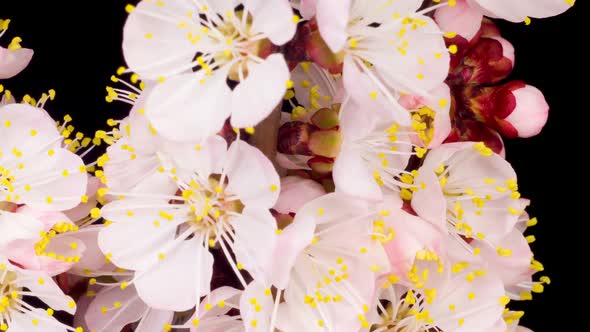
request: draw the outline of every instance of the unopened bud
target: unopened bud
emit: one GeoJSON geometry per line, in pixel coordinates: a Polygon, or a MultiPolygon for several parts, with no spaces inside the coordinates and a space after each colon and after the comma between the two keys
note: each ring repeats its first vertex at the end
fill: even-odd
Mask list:
{"type": "Polygon", "coordinates": [[[517,85],[511,82],[501,87],[501,92],[497,94],[495,103],[497,110],[495,115],[497,123],[496,127],[505,137],[521,137],[525,138],[534,136],[540,133],[548,120],[549,107],[542,92],[533,86],[521,84],[517,85]]]}

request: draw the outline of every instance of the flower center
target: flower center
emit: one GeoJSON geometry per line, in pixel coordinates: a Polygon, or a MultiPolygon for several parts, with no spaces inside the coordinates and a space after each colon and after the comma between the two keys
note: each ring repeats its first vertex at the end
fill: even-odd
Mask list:
{"type": "Polygon", "coordinates": [[[400,188],[412,187],[411,182],[406,179],[410,174],[404,170],[406,165],[407,159],[414,154],[412,151],[413,144],[409,141],[405,142],[398,138],[399,133],[404,135],[408,133],[401,132],[398,124],[393,124],[384,130],[376,131],[359,140],[355,141],[356,148],[360,150],[362,157],[371,167],[375,181],[381,186],[385,186],[398,192],[400,188]]]}
{"type": "Polygon", "coordinates": [[[200,184],[193,180],[186,189],[182,190],[182,196],[185,200],[184,204],[188,206],[189,210],[187,224],[194,227],[198,233],[206,233],[215,234],[217,230],[226,227],[230,227],[229,220],[232,216],[241,213],[244,207],[243,203],[235,197],[226,193],[225,191],[227,179],[222,179],[221,175],[213,175],[208,178],[208,183],[200,184]]]}
{"type": "Polygon", "coordinates": [[[4,317],[8,316],[10,311],[18,308],[19,306],[18,301],[23,297],[17,293],[21,290],[13,284],[17,277],[15,273],[5,270],[0,270],[0,319],[0,323],[4,323],[4,317]]]}
{"type": "Polygon", "coordinates": [[[271,42],[261,34],[252,33],[252,16],[248,13],[244,18],[244,11],[239,11],[235,12],[229,11],[225,16],[223,20],[209,17],[208,20],[201,20],[200,24],[204,25],[203,31],[214,44],[210,51],[198,56],[196,60],[199,66],[209,74],[214,68],[228,63],[232,63],[228,75],[231,80],[240,81],[248,77],[248,65],[252,60],[257,62],[271,53],[273,46],[271,42]]]}
{"type": "Polygon", "coordinates": [[[435,328],[429,326],[431,321],[428,311],[421,308],[423,301],[412,292],[414,291],[409,291],[399,302],[395,303],[388,302],[384,303],[380,302],[378,306],[381,322],[373,325],[370,331],[379,332],[438,332],[442,330],[435,328]]]}

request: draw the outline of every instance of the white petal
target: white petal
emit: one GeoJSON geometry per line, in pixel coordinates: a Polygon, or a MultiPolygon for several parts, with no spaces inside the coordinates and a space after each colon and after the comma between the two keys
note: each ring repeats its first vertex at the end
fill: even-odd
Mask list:
{"type": "Polygon", "coordinates": [[[333,172],[334,182],[336,186],[336,191],[344,193],[348,195],[375,201],[382,199],[382,192],[373,175],[369,169],[369,165],[364,160],[359,153],[351,148],[344,148],[336,159],[333,168],[333,172]]]}
{"type": "Polygon", "coordinates": [[[184,175],[192,176],[196,173],[203,178],[208,178],[212,174],[221,174],[222,166],[226,159],[227,147],[227,142],[220,136],[216,135],[209,138],[202,144],[184,143],[168,143],[163,149],[172,160],[177,167],[181,178],[184,178],[182,173],[189,173],[184,175]]]}
{"type": "Polygon", "coordinates": [[[544,18],[554,16],[562,13],[571,8],[571,6],[568,1],[558,0],[528,0],[518,1],[498,0],[474,0],[477,4],[485,9],[489,13],[493,14],[493,16],[515,22],[523,22],[527,16],[538,18],[544,18]]]}
{"type": "Polygon", "coordinates": [[[123,290],[117,286],[106,288],[98,292],[90,304],[85,315],[85,322],[90,330],[99,331],[121,331],[123,327],[140,319],[149,308],[139,297],[133,285],[132,285],[123,290]],[[107,312],[103,312],[103,308],[108,308],[107,312]]]}
{"type": "Polygon", "coordinates": [[[232,104],[231,123],[233,127],[243,128],[248,127],[254,127],[268,116],[282,100],[287,88],[286,84],[290,76],[288,67],[282,54],[272,54],[263,62],[259,64],[252,63],[248,64],[248,75],[246,79],[240,82],[232,92],[232,104]]]}
{"type": "Polygon", "coordinates": [[[33,50],[25,48],[18,49],[13,51],[0,47],[0,79],[7,79],[15,76],[27,67],[31,60],[33,56],[33,50]]]}
{"type": "Polygon", "coordinates": [[[146,315],[142,319],[138,326],[135,330],[135,332],[150,332],[156,327],[163,327],[167,324],[171,323],[173,319],[174,315],[174,311],[169,311],[153,309],[150,309],[146,315]]]}
{"type": "Polygon", "coordinates": [[[258,331],[267,331],[270,326],[270,319],[273,311],[274,301],[272,294],[268,294],[263,284],[256,282],[251,282],[245,289],[240,301],[240,312],[244,325],[245,331],[249,332],[258,331]]]}
{"type": "Polygon", "coordinates": [[[233,308],[228,305],[221,306],[220,303],[225,303],[233,305],[238,305],[240,296],[242,295],[242,291],[228,286],[224,286],[214,290],[205,297],[199,306],[199,310],[200,314],[199,318],[203,318],[219,316],[227,314],[233,308]],[[210,309],[206,310],[207,304],[213,305],[210,309]]]}
{"type": "Polygon", "coordinates": [[[125,59],[131,70],[135,71],[145,78],[155,79],[181,73],[191,63],[198,49],[197,45],[192,44],[187,35],[188,30],[180,27],[180,22],[193,23],[193,19],[187,17],[186,13],[196,10],[191,2],[168,1],[164,6],[158,6],[154,1],[141,1],[128,17],[123,32],[123,51],[125,59]]]}
{"type": "Polygon", "coordinates": [[[202,140],[218,132],[222,127],[230,112],[230,90],[226,83],[226,69],[217,70],[212,76],[205,76],[204,71],[176,76],[165,81],[155,87],[146,104],[146,111],[150,121],[159,134],[171,140],[197,142],[202,140]]]}
{"type": "Polygon", "coordinates": [[[269,282],[271,269],[273,264],[273,250],[277,242],[277,236],[276,231],[277,227],[275,219],[267,208],[254,208],[246,206],[240,217],[233,219],[231,223],[235,231],[235,238],[233,247],[236,258],[256,280],[269,282]]]}
{"type": "Polygon", "coordinates": [[[351,0],[319,0],[316,9],[316,17],[319,30],[323,39],[331,50],[335,53],[339,52],[343,47],[348,37],[347,26],[349,22],[350,8],[351,0]]]}
{"type": "Polygon", "coordinates": [[[199,242],[197,238],[185,241],[180,244],[153,268],[143,274],[138,275],[135,283],[139,296],[150,306],[157,309],[179,311],[183,311],[193,308],[198,302],[199,298],[209,292],[213,265],[213,256],[199,242]]]}
{"type": "Polygon", "coordinates": [[[164,310],[150,309],[146,315],[141,319],[141,321],[135,330],[135,332],[149,332],[153,331],[154,327],[159,327],[159,326],[163,327],[171,323],[174,316],[174,311],[164,310]]]}
{"type": "Polygon", "coordinates": [[[117,208],[130,202],[117,201],[107,204],[103,209],[102,217],[115,222],[107,227],[100,231],[98,238],[98,244],[104,254],[109,256],[111,261],[118,266],[123,268],[135,270],[145,268],[156,262],[158,255],[167,244],[174,239],[175,234],[178,222],[170,222],[158,216],[158,210],[153,210],[143,211],[141,208],[135,211],[128,208],[121,210],[117,208]],[[133,211],[133,217],[126,216],[127,211],[133,211]],[[158,227],[154,223],[155,219],[159,221],[158,227]],[[134,238],[132,242],[127,241],[130,238],[134,238]],[[120,219],[115,216],[121,215],[120,219]]]}
{"type": "Polygon", "coordinates": [[[12,312],[11,315],[11,320],[7,332],[65,332],[68,330],[53,317],[47,317],[47,313],[43,310],[39,309],[35,309],[31,312],[24,313],[12,312]],[[38,324],[32,323],[34,318],[38,324]]]}
{"type": "Polygon", "coordinates": [[[44,225],[37,219],[27,215],[16,213],[4,212],[0,214],[0,248],[8,245],[12,242],[18,240],[33,240],[39,239],[39,233],[44,230],[44,225]]]}
{"type": "Polygon", "coordinates": [[[264,33],[275,45],[283,45],[291,39],[295,33],[296,25],[292,19],[293,13],[289,0],[243,0],[242,2],[248,11],[252,12],[253,20],[252,31],[264,33]]]}
{"type": "Polygon", "coordinates": [[[26,287],[37,297],[44,302],[50,307],[57,311],[64,311],[73,314],[76,310],[75,304],[72,298],[64,294],[64,293],[55,282],[52,278],[44,274],[35,272],[26,272],[22,271],[23,275],[18,283],[19,287],[26,287]]]}
{"type": "Polygon", "coordinates": [[[337,80],[326,70],[311,62],[298,64],[291,72],[291,78],[294,83],[294,91],[298,102],[308,110],[314,110],[318,108],[330,107],[331,104],[341,102],[342,86],[342,80],[337,80]],[[314,102],[312,104],[312,89],[314,89],[314,102]],[[312,109],[312,108],[314,104],[318,105],[312,109]],[[315,97],[316,92],[319,97],[315,97]]]}
{"type": "Polygon", "coordinates": [[[247,206],[256,206],[270,208],[275,204],[280,192],[280,179],[274,167],[268,158],[258,149],[242,141],[235,141],[230,147],[228,154],[227,163],[224,170],[229,178],[229,183],[226,189],[228,193],[235,194],[247,206]]]}
{"type": "Polygon", "coordinates": [[[297,176],[288,176],[281,179],[281,192],[278,200],[274,207],[274,209],[280,213],[286,214],[291,213],[296,213],[302,206],[308,202],[325,194],[326,192],[324,188],[317,182],[309,179],[305,179],[297,176]]]}

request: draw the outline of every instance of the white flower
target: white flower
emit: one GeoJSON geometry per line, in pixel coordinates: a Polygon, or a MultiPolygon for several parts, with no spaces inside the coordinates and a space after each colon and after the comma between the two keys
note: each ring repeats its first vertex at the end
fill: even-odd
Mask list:
{"type": "Polygon", "coordinates": [[[141,1],[137,7],[132,9],[124,31],[124,53],[131,70],[137,72],[142,78],[157,79],[161,81],[147,101],[146,111],[155,128],[165,137],[176,140],[201,140],[217,132],[230,114],[233,127],[253,127],[267,116],[281,100],[286,90],[289,77],[288,67],[282,55],[274,52],[273,45],[283,45],[295,34],[295,22],[290,4],[287,0],[262,1],[258,0],[230,1],[205,1],[169,0],[165,1],[141,1]],[[240,82],[232,91],[226,83],[227,78],[240,82]],[[243,5],[242,9],[236,11],[236,5],[243,5]]]}
{"type": "MultiPolygon", "coordinates": [[[[524,212],[524,208],[529,204],[528,200],[520,199],[515,172],[507,161],[495,154],[482,143],[452,143],[443,145],[430,151],[423,164],[418,170],[414,181],[418,188],[413,194],[411,204],[417,214],[447,234],[447,251],[450,259],[460,262],[478,263],[499,276],[508,290],[517,285],[533,287],[533,283],[528,281],[532,275],[530,265],[532,254],[526,239],[516,226],[524,212]]],[[[509,292],[510,298],[519,298],[520,294],[509,292]]]]}
{"type": "Polygon", "coordinates": [[[13,104],[0,107],[0,125],[2,129],[0,133],[0,201],[5,201],[28,205],[39,210],[55,211],[66,210],[74,207],[79,204],[86,192],[87,180],[86,168],[80,157],[66,149],[62,144],[63,139],[54,122],[44,110],[23,104],[13,104]]]}
{"type": "Polygon", "coordinates": [[[70,297],[65,295],[55,283],[52,278],[43,274],[27,271],[11,265],[7,260],[0,258],[0,331],[55,332],[75,331],[80,332],[80,330],[69,327],[52,317],[56,310],[73,314],[76,309],[76,304],[70,297]],[[50,307],[46,310],[37,308],[27,303],[26,297],[37,297],[50,307]]]}
{"type": "Polygon", "coordinates": [[[124,196],[124,199],[112,202],[102,208],[103,218],[114,222],[99,234],[99,245],[108,258],[119,267],[138,271],[133,281],[142,299],[152,307],[180,311],[194,307],[200,297],[209,293],[213,259],[210,250],[221,250],[226,256],[245,288],[246,283],[239,270],[244,268],[252,274],[262,278],[271,264],[270,255],[276,236],[276,222],[268,210],[275,204],[280,188],[279,178],[270,161],[258,150],[239,140],[233,143],[228,151],[224,139],[214,136],[204,144],[170,145],[166,154],[160,153],[162,164],[158,171],[169,176],[177,187],[167,194],[155,185],[138,192],[108,192],[114,196],[124,196]],[[229,254],[230,247],[237,257],[237,263],[229,254]],[[127,242],[129,238],[135,239],[132,243],[127,242]]]}
{"type": "Polygon", "coordinates": [[[343,77],[344,85],[353,98],[365,108],[377,104],[388,105],[387,110],[394,108],[392,112],[400,124],[410,124],[403,108],[396,99],[399,93],[414,94],[433,99],[429,91],[441,85],[447,76],[449,67],[449,53],[446,48],[442,34],[435,22],[424,14],[434,9],[434,6],[417,12],[422,3],[420,0],[396,1],[352,0],[342,1],[329,0],[307,1],[301,11],[311,13],[315,13],[320,33],[330,49],[344,59],[343,77]]]}
{"type": "MultiPolygon", "coordinates": [[[[401,282],[398,276],[392,275],[387,277],[377,296],[370,320],[372,321],[371,331],[388,332],[415,332],[434,331],[473,332],[486,331],[497,324],[501,327],[503,322],[502,315],[505,305],[509,302],[509,298],[504,295],[502,283],[498,278],[484,270],[468,267],[463,264],[442,268],[427,262],[417,262],[409,273],[412,284],[401,282]]],[[[496,330],[503,332],[507,324],[503,324],[503,330],[496,330]]]]}
{"type": "MultiPolygon", "coordinates": [[[[275,250],[272,282],[279,290],[284,288],[284,302],[279,305],[276,315],[276,327],[285,332],[304,331],[357,331],[364,321],[374,291],[376,275],[389,272],[389,263],[380,241],[373,237],[373,221],[379,217],[378,211],[372,211],[366,202],[340,194],[335,193],[322,196],[304,205],[296,214],[292,223],[280,231],[278,246],[275,250]]],[[[265,299],[267,310],[272,307],[265,299]]]]}

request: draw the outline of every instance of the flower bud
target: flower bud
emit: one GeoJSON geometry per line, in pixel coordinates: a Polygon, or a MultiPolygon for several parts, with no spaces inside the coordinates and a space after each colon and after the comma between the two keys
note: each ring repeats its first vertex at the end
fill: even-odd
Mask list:
{"type": "Polygon", "coordinates": [[[521,137],[525,138],[534,136],[540,133],[548,119],[549,107],[542,92],[533,86],[521,84],[517,85],[508,83],[502,87],[496,98],[496,112],[495,116],[497,124],[496,127],[505,137],[521,137]]]}
{"type": "Polygon", "coordinates": [[[335,158],[339,154],[342,141],[342,136],[339,130],[335,129],[336,130],[319,130],[312,133],[311,134],[309,142],[309,147],[314,156],[318,156],[330,158],[335,158]]]}
{"type": "Polygon", "coordinates": [[[291,155],[300,155],[311,156],[312,153],[309,147],[309,142],[311,134],[317,129],[313,126],[309,124],[297,121],[289,122],[282,125],[279,129],[277,150],[281,153],[291,155]]]}
{"type": "Polygon", "coordinates": [[[474,46],[465,56],[462,64],[457,67],[449,76],[449,80],[452,85],[468,84],[477,85],[491,84],[496,83],[506,78],[512,71],[514,64],[514,49],[508,41],[500,37],[491,37],[489,38],[480,38],[474,46]]]}

